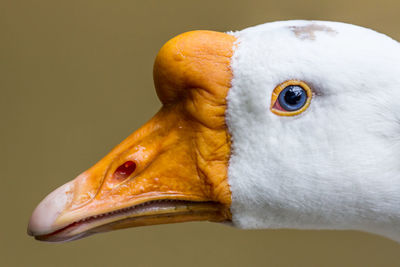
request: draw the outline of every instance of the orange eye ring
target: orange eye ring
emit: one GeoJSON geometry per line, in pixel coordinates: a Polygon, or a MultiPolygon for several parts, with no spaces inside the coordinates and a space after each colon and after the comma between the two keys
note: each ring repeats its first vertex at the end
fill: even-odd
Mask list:
{"type": "Polygon", "coordinates": [[[273,90],[271,98],[271,103],[270,110],[275,114],[281,116],[293,116],[297,115],[301,113],[307,109],[311,102],[312,96],[312,91],[310,87],[304,82],[300,80],[289,80],[280,84],[273,90]],[[306,95],[306,100],[303,106],[301,106],[298,110],[290,111],[286,110],[282,108],[279,102],[279,96],[283,90],[291,86],[295,86],[300,87],[305,91],[306,95]]]}

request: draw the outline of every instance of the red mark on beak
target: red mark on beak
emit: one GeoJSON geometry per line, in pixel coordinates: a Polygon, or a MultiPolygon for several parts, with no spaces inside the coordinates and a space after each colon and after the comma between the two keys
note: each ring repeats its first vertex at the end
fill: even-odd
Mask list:
{"type": "Polygon", "coordinates": [[[118,167],[115,171],[113,175],[114,178],[121,181],[126,179],[128,177],[135,171],[136,167],[136,163],[132,161],[128,161],[118,167]]]}

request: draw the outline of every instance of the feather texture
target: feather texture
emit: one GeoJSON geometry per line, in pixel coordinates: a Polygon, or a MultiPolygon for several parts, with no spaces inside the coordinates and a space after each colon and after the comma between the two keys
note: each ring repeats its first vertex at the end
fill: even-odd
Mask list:
{"type": "Polygon", "coordinates": [[[400,242],[400,45],[392,39],[369,29],[343,23],[315,21],[284,21],[264,24],[233,33],[238,39],[231,63],[233,74],[232,86],[228,95],[227,124],[232,137],[232,154],[230,159],[228,175],[232,193],[232,212],[234,225],[244,228],[352,229],[381,234],[400,242]],[[302,114],[292,117],[280,117],[269,110],[272,90],[279,84],[289,79],[298,79],[305,82],[312,88],[314,95],[309,108],[302,114]]]}

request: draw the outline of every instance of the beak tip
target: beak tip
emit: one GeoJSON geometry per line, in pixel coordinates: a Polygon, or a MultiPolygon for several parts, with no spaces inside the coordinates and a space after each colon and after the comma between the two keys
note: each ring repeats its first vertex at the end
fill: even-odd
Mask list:
{"type": "Polygon", "coordinates": [[[54,223],[60,214],[64,209],[71,199],[70,194],[73,185],[72,181],[58,188],[51,193],[42,200],[33,212],[28,225],[27,231],[28,235],[35,236],[42,235],[50,233],[54,231],[54,223]]]}

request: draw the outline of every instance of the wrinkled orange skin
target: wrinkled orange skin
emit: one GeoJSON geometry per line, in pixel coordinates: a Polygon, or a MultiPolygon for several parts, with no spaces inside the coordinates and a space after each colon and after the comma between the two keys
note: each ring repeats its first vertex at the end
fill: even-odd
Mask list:
{"type": "Polygon", "coordinates": [[[157,93],[163,105],[160,111],[147,123],[127,138],[94,166],[76,178],[72,202],[57,220],[57,225],[63,225],[82,218],[115,210],[151,200],[162,199],[178,199],[194,201],[212,201],[220,203],[222,207],[220,218],[209,218],[213,220],[230,220],[231,194],[227,179],[227,171],[230,152],[230,139],[225,122],[226,100],[232,75],[230,68],[230,63],[235,37],[222,33],[207,31],[195,31],[182,34],[168,41],[161,49],[155,61],[154,70],[154,80],[157,93]],[[118,167],[128,161],[134,161],[137,167],[131,176],[124,181],[116,180],[113,174],[118,167]]]}

